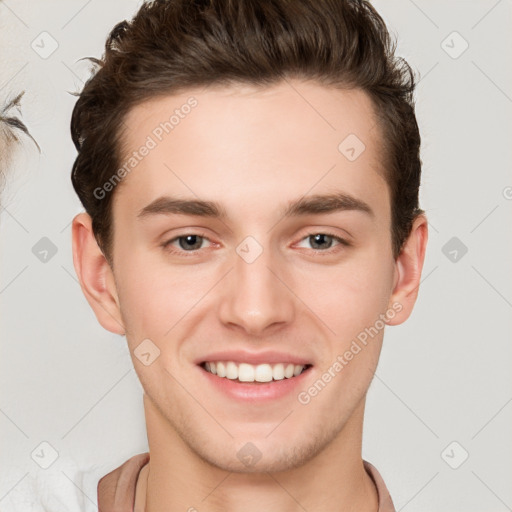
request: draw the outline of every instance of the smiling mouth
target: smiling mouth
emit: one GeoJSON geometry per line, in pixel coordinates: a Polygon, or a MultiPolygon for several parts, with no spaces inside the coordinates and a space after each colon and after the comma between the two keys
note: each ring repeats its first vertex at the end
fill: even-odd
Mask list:
{"type": "Polygon", "coordinates": [[[296,365],[292,363],[284,363],[270,364],[266,363],[255,365],[247,363],[238,363],[231,361],[205,361],[199,365],[205,371],[218,377],[227,379],[242,383],[265,383],[294,378],[309,370],[312,364],[300,365],[296,365]]]}

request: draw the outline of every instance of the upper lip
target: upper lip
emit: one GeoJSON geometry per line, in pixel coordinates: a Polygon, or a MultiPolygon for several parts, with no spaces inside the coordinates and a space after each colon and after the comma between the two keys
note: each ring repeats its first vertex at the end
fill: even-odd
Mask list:
{"type": "Polygon", "coordinates": [[[212,353],[202,356],[195,361],[196,364],[201,364],[205,362],[232,361],[236,363],[261,364],[267,363],[271,364],[284,363],[292,363],[298,365],[312,365],[311,360],[289,353],[274,351],[264,351],[258,352],[240,351],[226,350],[212,353]]]}

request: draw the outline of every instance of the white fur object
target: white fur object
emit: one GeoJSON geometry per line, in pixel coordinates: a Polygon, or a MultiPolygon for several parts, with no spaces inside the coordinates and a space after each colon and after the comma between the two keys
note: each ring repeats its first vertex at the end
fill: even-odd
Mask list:
{"type": "Polygon", "coordinates": [[[6,495],[0,502],[0,512],[97,512],[97,487],[99,479],[110,471],[106,467],[94,466],[82,469],[75,460],[59,458],[49,469],[38,468],[36,464],[27,474],[20,469],[11,471],[10,482],[3,482],[3,487],[8,490],[6,495]]]}

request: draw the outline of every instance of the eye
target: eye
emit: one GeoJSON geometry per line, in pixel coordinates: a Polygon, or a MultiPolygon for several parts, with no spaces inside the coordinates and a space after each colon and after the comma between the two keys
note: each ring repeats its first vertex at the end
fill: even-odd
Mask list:
{"type": "MultiPolygon", "coordinates": [[[[178,247],[175,245],[177,242],[179,249],[185,252],[194,252],[202,248],[202,242],[209,239],[199,234],[185,234],[174,238],[168,241],[163,244],[164,248],[178,247]]],[[[181,252],[177,250],[171,249],[171,252],[181,252]]]]}
{"type": "Polygon", "coordinates": [[[310,243],[313,249],[322,252],[328,252],[333,246],[334,241],[339,245],[349,246],[350,243],[334,234],[325,232],[319,233],[311,233],[301,240],[306,241],[310,243]]]}

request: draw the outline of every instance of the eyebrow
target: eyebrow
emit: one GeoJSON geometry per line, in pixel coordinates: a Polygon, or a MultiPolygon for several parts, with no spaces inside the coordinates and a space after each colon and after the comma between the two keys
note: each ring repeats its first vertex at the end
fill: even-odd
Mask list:
{"type": "MultiPolygon", "coordinates": [[[[358,211],[374,217],[374,213],[370,206],[362,200],[343,192],[329,194],[305,196],[297,200],[289,202],[282,213],[283,217],[291,217],[332,213],[340,211],[358,211]]],[[[154,215],[164,214],[168,215],[173,214],[197,216],[225,220],[228,216],[222,205],[216,202],[196,199],[184,199],[168,196],[161,196],[140,210],[137,217],[142,219],[154,215]]]]}

